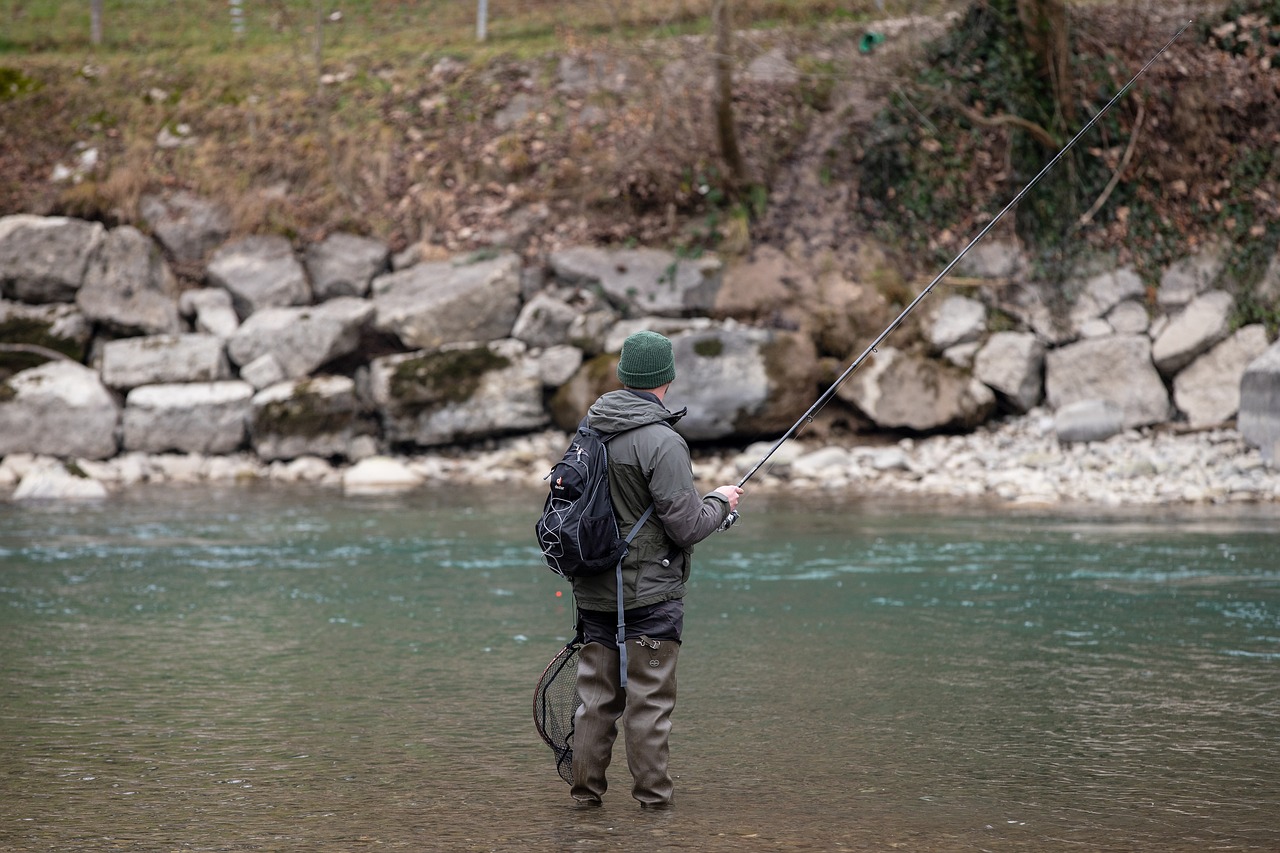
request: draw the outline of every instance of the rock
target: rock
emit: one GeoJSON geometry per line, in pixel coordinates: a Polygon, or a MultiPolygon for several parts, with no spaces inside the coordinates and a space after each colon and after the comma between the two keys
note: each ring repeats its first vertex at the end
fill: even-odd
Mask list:
{"type": "Polygon", "coordinates": [[[207,280],[231,293],[236,311],[242,319],[264,308],[304,305],[311,302],[311,292],[304,269],[295,257],[289,240],[278,236],[251,236],[223,246],[215,252],[206,270],[207,280]]]}
{"type": "Polygon", "coordinates": [[[121,334],[176,334],[182,331],[178,308],[178,288],[176,279],[153,241],[132,226],[122,226],[109,232],[100,248],[88,265],[82,286],[76,296],[76,302],[87,318],[121,334]]]}
{"type": "MultiPolygon", "coordinates": [[[[34,305],[0,300],[0,342],[10,345],[35,346],[61,353],[76,361],[81,361],[86,354],[92,330],[84,315],[73,304],[61,303],[34,305]]],[[[18,351],[6,352],[0,351],[0,380],[18,372],[45,362],[48,358],[37,353],[18,351]]]]}
{"type": "Polygon", "coordinates": [[[213,382],[229,378],[230,374],[222,340],[209,334],[181,334],[128,338],[107,342],[102,349],[102,380],[109,387],[124,390],[145,385],[191,382],[213,382]]]}
{"type": "Polygon", "coordinates": [[[940,355],[946,361],[965,370],[971,370],[977,354],[983,345],[979,340],[965,343],[957,344],[948,348],[940,355]]]}
{"type": "Polygon", "coordinates": [[[894,348],[882,346],[837,392],[837,396],[853,404],[879,427],[889,429],[910,429],[923,432],[934,430],[971,428],[985,421],[995,409],[996,400],[993,392],[980,382],[955,368],[936,361],[908,354],[894,348]]]}
{"type": "Polygon", "coordinates": [[[732,461],[732,467],[736,477],[744,476],[763,460],[766,454],[773,450],[772,454],[759,470],[763,475],[774,474],[784,475],[789,473],[791,465],[806,452],[803,446],[797,441],[789,440],[774,448],[776,442],[762,441],[753,443],[740,453],[736,455],[732,461]]]}
{"type": "Polygon", "coordinates": [[[963,296],[951,295],[940,303],[934,313],[933,320],[928,329],[928,337],[930,345],[935,353],[940,353],[954,346],[979,340],[986,330],[987,310],[983,303],[963,296]]]}
{"type": "Polygon", "coordinates": [[[1272,463],[1280,462],[1280,341],[1276,341],[1268,349],[1249,364],[1241,381],[1239,413],[1236,423],[1241,434],[1249,444],[1260,449],[1264,459],[1272,463]]]}
{"type": "Polygon", "coordinates": [[[549,261],[555,275],[564,284],[598,285],[608,300],[624,314],[681,317],[707,314],[714,307],[722,280],[722,264],[716,257],[707,256],[694,260],[682,259],[669,252],[648,248],[614,250],[591,247],[575,247],[551,252],[549,261]]]}
{"type": "Polygon", "coordinates": [[[1185,306],[1210,287],[1220,273],[1225,263],[1225,252],[1222,246],[1211,246],[1204,251],[1176,262],[1166,269],[1161,278],[1160,286],[1156,296],[1158,305],[1167,311],[1185,306]]]}
{"type": "Polygon", "coordinates": [[[206,256],[228,238],[231,228],[231,217],[225,208],[186,192],[177,192],[169,196],[153,195],[143,196],[139,203],[139,211],[160,244],[176,262],[193,264],[203,261],[206,256]]]}
{"type": "Polygon", "coordinates": [[[529,94],[522,92],[517,92],[510,99],[506,105],[495,113],[493,120],[495,128],[501,132],[505,132],[518,125],[537,109],[538,101],[529,94]]]}
{"type": "Polygon", "coordinates": [[[251,441],[256,454],[263,460],[292,459],[307,456],[355,458],[362,456],[377,432],[376,424],[363,410],[352,379],[344,376],[317,376],[280,383],[258,392],[252,399],[251,441]]]}
{"type": "Polygon", "coordinates": [[[1224,423],[1232,418],[1239,409],[1242,378],[1248,366],[1267,350],[1267,336],[1265,327],[1259,323],[1242,328],[1181,371],[1174,380],[1174,399],[1178,409],[1186,414],[1190,426],[1200,428],[1224,423]]]}
{"type": "Polygon", "coordinates": [[[1164,384],[1151,361],[1151,341],[1142,335],[1117,335],[1085,340],[1049,351],[1046,355],[1045,387],[1047,401],[1054,411],[1083,400],[1104,400],[1116,404],[1124,412],[1123,427],[1128,428],[1159,423],[1169,419],[1170,401],[1164,384]]]}
{"type": "Polygon", "coordinates": [[[1128,267],[1096,276],[1086,281],[1071,311],[1072,324],[1078,328],[1092,320],[1102,319],[1123,302],[1142,299],[1145,295],[1146,290],[1142,280],[1135,271],[1128,267]]]}
{"type": "Polygon", "coordinates": [[[967,252],[957,266],[957,272],[964,276],[998,280],[1019,277],[1029,265],[1018,241],[1001,240],[992,238],[984,241],[967,252]]]}
{"type": "Polygon", "coordinates": [[[1134,300],[1128,300],[1120,303],[1110,310],[1105,318],[1115,334],[1142,334],[1150,328],[1150,318],[1146,308],[1142,303],[1134,300]]]}
{"type": "Polygon", "coordinates": [[[423,484],[423,478],[408,468],[403,462],[387,457],[372,457],[361,460],[342,474],[342,490],[349,494],[372,494],[410,490],[423,484]]]}
{"type": "MultiPolygon", "coordinates": [[[[722,273],[723,283],[716,294],[714,312],[716,316],[730,318],[746,323],[794,328],[800,327],[810,310],[823,318],[848,319],[844,312],[847,307],[839,297],[843,295],[835,285],[829,289],[833,292],[818,294],[816,281],[804,266],[794,261],[778,248],[765,244],[754,248],[744,256],[733,261],[722,273]]],[[[853,347],[851,343],[840,351],[853,347]]]]}
{"type": "Polygon", "coordinates": [[[148,385],[135,388],[127,394],[123,417],[124,429],[123,450],[150,453],[179,452],[183,453],[228,454],[240,448],[245,440],[253,387],[242,380],[148,385]]]}
{"type": "Polygon", "coordinates": [[[1083,442],[1102,441],[1120,433],[1124,427],[1124,412],[1118,405],[1111,401],[1099,399],[1085,399],[1065,405],[1056,412],[1054,418],[1054,429],[1059,441],[1064,444],[1083,442]]]}
{"type": "Polygon", "coordinates": [[[576,347],[564,345],[549,347],[541,352],[537,357],[538,371],[544,387],[551,389],[557,388],[569,381],[583,363],[583,352],[576,347]]]}
{"type": "Polygon", "coordinates": [[[599,53],[584,55],[565,53],[560,56],[557,72],[557,90],[565,94],[585,96],[601,90],[618,94],[626,91],[631,71],[626,61],[599,53]]]}
{"type": "Polygon", "coordinates": [[[376,278],[372,284],[373,302],[376,309],[374,324],[378,330],[395,334],[406,347],[434,350],[447,344],[505,339],[510,335],[520,308],[520,263],[517,255],[505,253],[491,259],[459,264],[444,262],[421,264],[376,278]]]}
{"type": "Polygon", "coordinates": [[[747,65],[744,76],[747,81],[771,85],[792,86],[799,82],[800,73],[796,66],[788,60],[781,49],[775,48],[758,56],[747,65]]]}
{"type": "Polygon", "coordinates": [[[792,478],[813,479],[821,479],[836,471],[846,471],[854,460],[849,451],[842,447],[832,446],[823,448],[797,456],[789,465],[789,473],[792,478]]]}
{"type": "Polygon", "coordinates": [[[392,444],[411,444],[430,447],[540,429],[550,422],[542,401],[542,385],[536,360],[528,357],[523,343],[510,339],[489,344],[479,343],[453,344],[436,349],[376,358],[370,366],[370,393],[382,416],[385,439],[392,444]]]}
{"type": "Polygon", "coordinates": [[[1230,318],[1235,298],[1223,291],[1213,291],[1197,297],[1178,315],[1174,318],[1155,340],[1152,351],[1152,357],[1157,368],[1163,376],[1172,376],[1201,354],[1225,338],[1230,330],[1230,318]]]}
{"type": "Polygon", "coordinates": [[[226,290],[219,288],[203,288],[183,292],[178,299],[179,311],[182,316],[192,318],[194,327],[197,332],[212,334],[223,339],[231,337],[239,327],[240,321],[235,311],[231,294],[226,290]]]}
{"type": "Polygon", "coordinates": [[[252,384],[256,390],[260,390],[284,381],[288,378],[283,368],[272,353],[265,353],[240,368],[240,378],[252,384]]]}
{"type": "Polygon", "coordinates": [[[268,353],[276,360],[287,378],[296,379],[309,375],[331,360],[355,351],[360,343],[362,330],[373,316],[375,309],[371,301],[350,297],[339,297],[316,306],[293,308],[263,308],[245,320],[227,342],[228,354],[237,365],[248,365],[268,353]]]}
{"type": "Polygon", "coordinates": [[[309,246],[304,255],[305,266],[310,278],[315,299],[321,301],[343,296],[367,297],[373,279],[388,270],[390,259],[389,249],[379,241],[347,233],[334,233],[320,243],[309,246]]]}
{"type": "Polygon", "coordinates": [[[108,494],[106,487],[99,481],[74,473],[60,463],[39,467],[24,476],[11,497],[16,501],[49,500],[100,500],[106,498],[108,494]]]}
{"type": "Polygon", "coordinates": [[[973,375],[1008,401],[1016,411],[1026,412],[1038,404],[1043,394],[1043,381],[1045,349],[1034,334],[1022,332],[999,332],[992,335],[975,357],[973,375]]]}
{"type": "Polygon", "coordinates": [[[92,459],[105,459],[117,453],[117,429],[120,418],[120,407],[93,370],[69,361],[53,361],[18,373],[5,382],[0,382],[0,456],[20,452],[92,459]]]}
{"type": "Polygon", "coordinates": [[[565,344],[569,341],[571,328],[581,312],[556,295],[544,291],[533,295],[519,312],[511,333],[512,337],[522,341],[531,347],[548,347],[565,344]]]}
{"type": "Polygon", "coordinates": [[[682,435],[691,440],[720,440],[786,431],[814,400],[817,381],[816,360],[811,341],[799,333],[751,328],[730,322],[671,335],[678,377],[667,402],[673,407],[688,406],[689,412],[675,427],[682,435]]]}
{"type": "Polygon", "coordinates": [[[73,301],[82,284],[90,261],[100,248],[106,233],[102,225],[77,219],[20,214],[0,218],[0,296],[36,304],[73,301]]]}

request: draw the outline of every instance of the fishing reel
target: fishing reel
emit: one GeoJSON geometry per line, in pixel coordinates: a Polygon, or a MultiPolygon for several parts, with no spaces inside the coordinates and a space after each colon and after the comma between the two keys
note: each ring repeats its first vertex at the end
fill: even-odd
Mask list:
{"type": "Polygon", "coordinates": [[[726,531],[731,527],[739,520],[740,516],[739,512],[736,510],[731,510],[731,511],[722,522],[716,531],[726,531]]]}

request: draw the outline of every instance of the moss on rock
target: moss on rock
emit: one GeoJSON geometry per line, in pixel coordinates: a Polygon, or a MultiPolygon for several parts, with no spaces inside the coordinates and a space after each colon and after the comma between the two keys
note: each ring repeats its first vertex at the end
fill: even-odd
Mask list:
{"type": "Polygon", "coordinates": [[[467,401],[476,393],[483,377],[486,373],[507,368],[512,364],[509,359],[485,346],[466,349],[454,349],[430,353],[405,360],[396,365],[390,380],[390,394],[401,405],[426,408],[467,401]]]}

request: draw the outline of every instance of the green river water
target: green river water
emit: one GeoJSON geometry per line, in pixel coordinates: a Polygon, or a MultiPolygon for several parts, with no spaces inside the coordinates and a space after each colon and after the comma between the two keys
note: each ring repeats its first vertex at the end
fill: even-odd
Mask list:
{"type": "Polygon", "coordinates": [[[450,489],[379,498],[345,498],[329,490],[249,487],[136,489],[99,504],[0,504],[0,851],[691,850],[1280,851],[1280,507],[1193,508],[1105,514],[747,496],[741,525],[698,546],[689,598],[672,748],[678,808],[655,815],[635,807],[620,753],[603,810],[576,812],[531,721],[534,681],[571,632],[569,589],[541,565],[531,536],[540,494],[450,489]]]}

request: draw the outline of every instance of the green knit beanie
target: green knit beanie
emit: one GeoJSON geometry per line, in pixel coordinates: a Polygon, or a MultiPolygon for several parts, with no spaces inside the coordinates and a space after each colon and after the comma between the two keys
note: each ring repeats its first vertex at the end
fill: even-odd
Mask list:
{"type": "Polygon", "coordinates": [[[631,335],[624,341],[617,369],[618,379],[627,387],[644,390],[656,388],[675,379],[675,366],[671,340],[653,331],[640,331],[631,335]]]}

